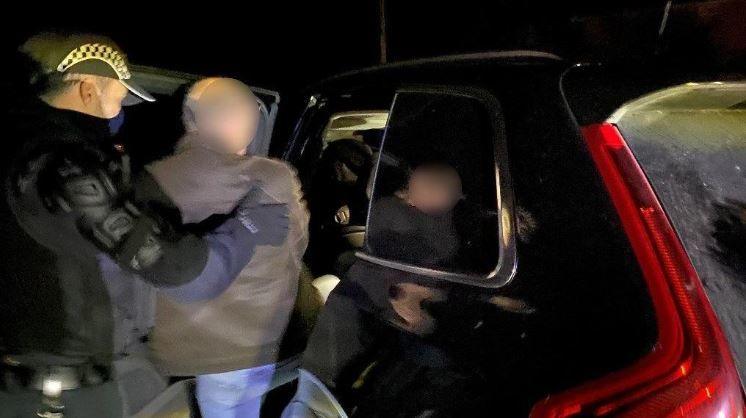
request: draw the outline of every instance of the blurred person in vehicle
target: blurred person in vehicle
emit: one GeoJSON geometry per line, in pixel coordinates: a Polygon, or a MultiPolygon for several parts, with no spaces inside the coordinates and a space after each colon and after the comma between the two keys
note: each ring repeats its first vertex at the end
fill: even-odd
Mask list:
{"type": "Polygon", "coordinates": [[[369,242],[381,244],[374,249],[381,256],[433,266],[446,266],[454,264],[459,251],[460,242],[454,217],[454,209],[463,196],[461,179],[457,171],[446,163],[423,163],[416,167],[410,175],[405,188],[392,195],[379,199],[371,209],[378,215],[370,217],[373,223],[370,227],[371,234],[376,234],[369,242]]]}
{"type": "Polygon", "coordinates": [[[109,121],[120,113],[123,104],[154,99],[131,81],[124,53],[108,38],[91,35],[40,34],[31,38],[20,48],[34,70],[28,80],[36,96],[12,108],[2,167],[3,181],[0,226],[3,235],[0,304],[3,325],[0,334],[0,417],[58,416],[79,417],[119,417],[130,413],[123,403],[115,366],[121,354],[115,348],[115,330],[121,326],[114,317],[115,298],[131,294],[121,289],[141,278],[143,283],[191,300],[208,297],[228,286],[249,259],[256,244],[277,239],[246,225],[282,224],[287,218],[284,208],[242,206],[240,212],[203,237],[181,229],[178,210],[147,173],[136,181],[130,179],[126,159],[111,146],[109,121]],[[113,272],[122,273],[116,277],[104,277],[113,272]]]}
{"type": "Polygon", "coordinates": [[[331,142],[324,150],[315,170],[308,193],[312,220],[310,235],[311,244],[309,248],[311,252],[307,258],[313,270],[323,274],[331,271],[339,275],[346,269],[339,266],[344,264],[344,260],[354,258],[354,252],[350,250],[350,243],[343,239],[345,229],[351,226],[365,225],[369,200],[366,194],[366,188],[373,165],[373,153],[369,146],[356,139],[344,138],[331,142]]]}
{"type": "Polygon", "coordinates": [[[249,225],[248,228],[285,228],[285,233],[270,233],[281,239],[258,246],[233,283],[225,291],[208,301],[196,302],[174,299],[168,294],[158,296],[156,320],[151,346],[158,363],[167,374],[181,376],[197,375],[196,395],[202,415],[207,418],[238,417],[259,417],[262,397],[271,385],[281,341],[295,303],[302,257],[307,244],[308,215],[301,195],[300,184],[291,168],[282,162],[254,155],[249,152],[256,133],[260,115],[257,101],[249,87],[236,80],[225,78],[208,78],[197,82],[190,90],[185,101],[183,117],[187,133],[181,140],[174,155],[145,167],[179,208],[184,223],[210,223],[233,211],[243,200],[250,207],[270,206],[285,207],[289,218],[288,225],[249,225]]]}

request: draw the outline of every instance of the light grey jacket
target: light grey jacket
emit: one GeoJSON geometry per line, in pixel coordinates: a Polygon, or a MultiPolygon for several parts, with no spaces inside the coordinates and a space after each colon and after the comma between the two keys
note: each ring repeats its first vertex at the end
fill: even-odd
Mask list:
{"type": "Polygon", "coordinates": [[[277,361],[279,346],[294,306],[303,254],[308,242],[308,215],[295,172],[286,163],[262,157],[242,157],[237,161],[234,156],[215,155],[213,150],[191,149],[191,154],[183,155],[183,149],[175,155],[177,163],[171,160],[147,168],[179,208],[186,222],[198,222],[213,213],[230,212],[247,193],[242,205],[286,205],[289,218],[286,240],[277,246],[261,245],[256,247],[254,255],[227,290],[214,299],[202,302],[186,303],[177,302],[162,294],[158,295],[155,326],[151,336],[151,348],[157,364],[169,375],[191,375],[216,373],[259,366],[277,361]]]}

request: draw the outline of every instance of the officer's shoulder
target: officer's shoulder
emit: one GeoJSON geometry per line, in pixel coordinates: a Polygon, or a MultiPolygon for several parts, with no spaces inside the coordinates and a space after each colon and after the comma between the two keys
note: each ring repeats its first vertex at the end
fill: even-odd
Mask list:
{"type": "Polygon", "coordinates": [[[73,159],[77,156],[86,157],[99,154],[99,150],[89,142],[85,140],[85,134],[72,124],[48,118],[40,118],[39,120],[31,123],[27,121],[19,121],[14,134],[19,136],[22,145],[19,149],[22,153],[31,155],[54,154],[65,154],[73,159]]]}

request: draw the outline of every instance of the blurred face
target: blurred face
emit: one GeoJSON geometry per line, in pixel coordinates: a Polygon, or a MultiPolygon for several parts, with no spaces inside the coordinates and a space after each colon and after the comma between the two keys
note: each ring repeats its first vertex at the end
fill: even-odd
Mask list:
{"type": "Polygon", "coordinates": [[[207,78],[197,82],[190,90],[185,105],[185,122],[187,130],[199,132],[199,138],[205,142],[211,148],[224,152],[243,155],[256,134],[260,118],[260,109],[256,98],[248,86],[238,80],[227,78],[207,78]]]}
{"type": "Polygon", "coordinates": [[[226,97],[203,111],[198,118],[198,129],[212,141],[216,141],[215,146],[230,153],[243,154],[255,136],[259,119],[259,110],[257,102],[251,97],[234,96],[226,97]]]}
{"type": "Polygon", "coordinates": [[[452,210],[461,198],[461,181],[456,171],[449,167],[434,167],[432,168],[422,168],[415,170],[411,176],[408,184],[407,197],[408,203],[423,212],[434,215],[442,214],[452,210]]]}

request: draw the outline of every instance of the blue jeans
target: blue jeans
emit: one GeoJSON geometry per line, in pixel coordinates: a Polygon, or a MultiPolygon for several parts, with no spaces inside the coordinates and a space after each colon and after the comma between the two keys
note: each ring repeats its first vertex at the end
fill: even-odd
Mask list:
{"type": "Polygon", "coordinates": [[[275,368],[274,364],[222,373],[197,376],[196,395],[202,416],[206,418],[259,418],[263,397],[270,387],[275,368]]]}

